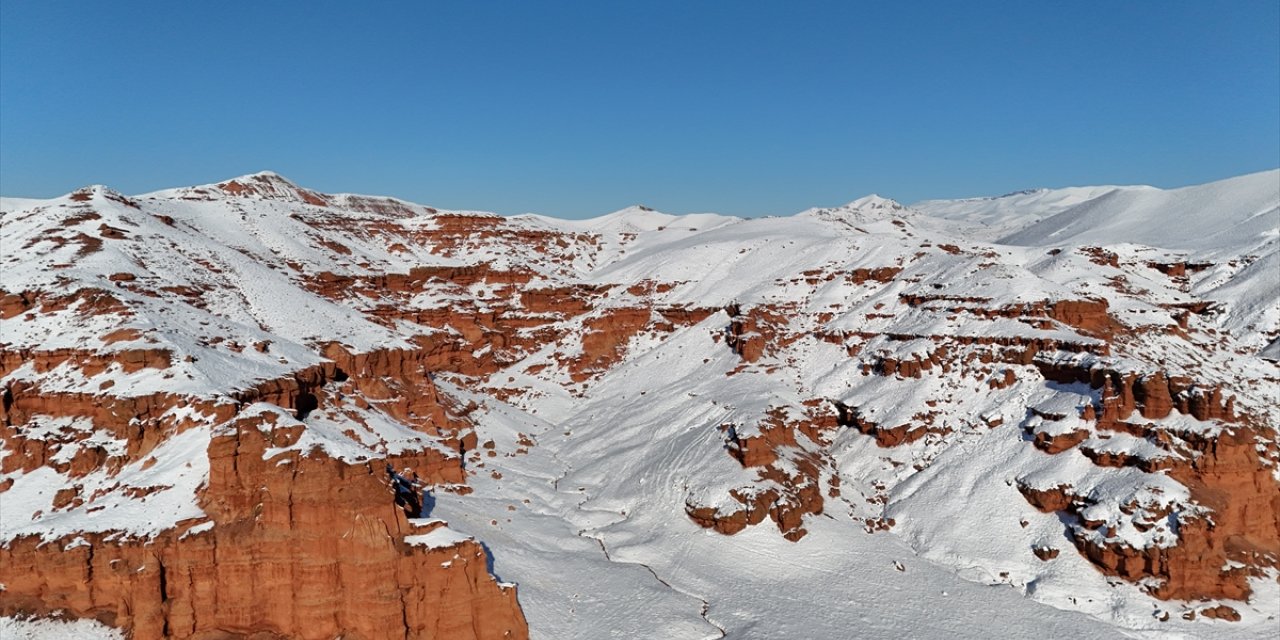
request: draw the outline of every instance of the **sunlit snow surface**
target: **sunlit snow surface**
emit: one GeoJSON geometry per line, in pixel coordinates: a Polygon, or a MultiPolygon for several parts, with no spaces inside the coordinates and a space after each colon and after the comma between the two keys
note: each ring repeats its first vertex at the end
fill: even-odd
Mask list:
{"type": "MultiPolygon", "coordinates": [[[[716,345],[701,326],[690,328],[603,377],[587,401],[542,406],[549,423],[488,399],[479,420],[481,436],[501,443],[516,432],[534,433],[539,443],[526,456],[500,457],[485,466],[501,470],[500,481],[483,472],[470,479],[477,492],[465,497],[442,495],[435,512],[455,528],[485,541],[493,551],[497,576],[520,584],[520,598],[534,634],[546,638],[713,638],[725,630],[731,638],[990,638],[994,628],[1004,637],[1267,637],[1279,593],[1271,580],[1254,580],[1255,600],[1244,612],[1254,624],[1180,621],[1178,604],[1155,601],[1131,584],[1105,578],[1069,546],[1051,567],[1026,552],[1033,543],[1048,539],[1065,543],[1058,520],[1035,511],[1004,479],[1016,476],[1020,469],[998,464],[1025,458],[1029,469],[1047,456],[1026,445],[1010,426],[953,449],[897,492],[891,507],[900,522],[891,533],[868,534],[834,503],[824,516],[805,520],[809,534],[797,543],[786,542],[767,522],[730,537],[697,527],[684,515],[683,502],[691,486],[730,486],[749,477],[723,450],[713,425],[738,408],[716,397],[749,402],[768,390],[722,374],[737,365],[736,357],[716,345]],[[637,390],[648,360],[669,359],[662,381],[650,380],[643,398],[637,390]],[[1035,525],[1023,531],[1017,523],[1023,517],[1035,525]],[[1166,612],[1176,613],[1170,622],[1157,621],[1166,612]]],[[[865,437],[842,441],[849,476],[867,464],[865,437]]],[[[1105,476],[1078,454],[1080,474],[1105,476]]]]}
{"type": "Polygon", "coordinates": [[[53,619],[31,619],[7,616],[0,616],[0,638],[7,640],[125,640],[125,633],[91,619],[81,619],[68,621],[53,619]]]}
{"type": "MultiPolygon", "coordinates": [[[[516,584],[534,638],[871,638],[1110,637],[1267,638],[1279,626],[1280,595],[1274,575],[1257,580],[1242,623],[1180,619],[1186,603],[1154,601],[1136,585],[1106,578],[1069,546],[1058,518],[1034,510],[1018,492],[1013,479],[1143,500],[1183,498],[1187,489],[1162,475],[1096,467],[1076,452],[1048,457],[1022,440],[1026,406],[1069,410],[1090,399],[1089,390],[1036,382],[993,391],[980,379],[865,377],[843,348],[806,335],[782,355],[788,366],[774,373],[748,368],[717,338],[730,319],[722,312],[668,336],[644,332],[632,339],[626,360],[587,385],[572,385],[555,360],[580,350],[580,329],[481,382],[439,376],[441,391],[481,407],[471,417],[499,455],[469,460],[471,495],[437,492],[433,514],[450,525],[407,540],[431,547],[473,537],[490,551],[497,578],[516,584]],[[687,498],[714,504],[756,477],[726,454],[718,425],[740,423],[746,436],[766,410],[818,397],[857,400],[869,415],[888,424],[917,412],[922,391],[955,399],[939,411],[956,428],[945,448],[926,441],[887,450],[846,429],[829,448],[847,493],[804,522],[809,535],[788,543],[768,521],[730,537],[697,527],[684,513],[687,498]],[[898,521],[892,531],[869,534],[861,521],[875,512],[857,489],[880,481],[890,487],[884,513],[898,521]],[[526,390],[506,404],[472,390],[481,385],[526,390]],[[1065,548],[1051,564],[1036,559],[1027,549],[1047,543],[1065,548]],[[1004,420],[995,430],[976,424],[989,417],[1004,420]],[[520,454],[521,433],[538,443],[520,454]]],[[[1043,190],[990,199],[922,203],[910,209],[876,196],[783,218],[748,220],[711,214],[673,216],[636,207],[584,222],[518,215],[511,225],[596,235],[599,243],[573,247],[563,261],[541,261],[500,246],[472,246],[464,256],[442,256],[421,245],[392,252],[385,238],[363,231],[322,233],[296,216],[375,225],[387,215],[341,209],[356,196],[334,196],[334,209],[254,197],[191,201],[192,188],[145,194],[131,207],[94,187],[90,203],[2,199],[5,251],[0,257],[6,289],[56,289],[69,280],[117,294],[133,313],[86,318],[78,308],[0,323],[1,341],[17,348],[170,349],[174,366],[127,373],[116,367],[89,378],[68,365],[43,373],[22,366],[4,381],[35,381],[49,391],[95,392],[109,381],[112,394],[139,395],[162,391],[205,397],[222,395],[321,362],[316,345],[337,338],[353,351],[405,346],[436,329],[400,322],[391,328],[368,321],[360,304],[326,299],[301,287],[298,273],[397,274],[422,265],[529,266],[537,283],[680,283],[654,300],[668,305],[790,304],[804,318],[832,310],[824,330],[1087,340],[1062,327],[1038,328],[1008,318],[978,324],[903,307],[900,294],[947,290],[990,299],[990,305],[1108,296],[1112,313],[1132,326],[1169,324],[1171,305],[1201,297],[1221,306],[1206,322],[1234,339],[1238,350],[1206,353],[1202,345],[1169,338],[1130,345],[1109,366],[1139,370],[1149,361],[1194,370],[1208,383],[1260,380],[1276,368],[1253,355],[1274,347],[1280,321],[1280,170],[1180,190],[1116,187],[1043,190]],[[1125,261],[1214,262],[1182,291],[1154,270],[1125,272],[1142,297],[1122,296],[1104,286],[1080,246],[1104,246],[1125,261]],[[40,240],[53,220],[70,235],[109,223],[146,242],[105,242],[101,250],[77,259],[78,245],[40,240]],[[805,270],[892,267],[904,270],[887,286],[861,286],[839,279],[801,287],[791,280],[805,270]],[[153,289],[204,284],[215,291],[203,309],[133,293],[108,278],[126,272],[153,289]],[[914,260],[921,244],[961,243],[966,251],[914,260]],[[219,336],[247,345],[270,340],[270,353],[229,350],[219,336]],[[102,335],[134,328],[140,337],[106,345],[102,335]],[[340,240],[350,253],[334,254],[319,240],[340,240]],[[88,205],[101,219],[74,221],[88,205]]],[[[48,468],[17,475],[1,498],[0,539],[106,531],[145,537],[201,514],[193,497],[209,470],[204,448],[219,425],[205,424],[169,437],[154,454],[158,462],[124,468],[107,510],[72,508],[32,520],[70,480],[48,468]]],[[[361,416],[366,428],[350,432],[341,412],[323,408],[308,416],[304,435],[291,447],[356,461],[433,443],[379,412],[341,406],[361,416]]],[[[0,638],[120,637],[97,623],[3,620],[0,638]]],[[[875,336],[862,351],[908,358],[928,350],[928,339],[891,341],[875,336]]],[[[1274,384],[1243,392],[1238,405],[1262,416],[1278,417],[1274,384]]],[[[93,425],[44,417],[24,426],[32,437],[91,432],[93,425]]],[[[437,225],[428,208],[402,203],[397,224],[410,231],[437,225]]],[[[1134,546],[1167,544],[1162,525],[1145,532],[1119,526],[1117,533],[1134,546]]],[[[1145,439],[1115,438],[1095,446],[1155,456],[1145,439]]],[[[297,422],[288,411],[257,404],[247,412],[272,412],[283,425],[297,422]]],[[[77,481],[90,493],[109,479],[92,474],[77,481]]],[[[597,314],[628,303],[616,296],[599,300],[597,314]]],[[[424,294],[414,305],[448,305],[451,300],[424,294]]],[[[1219,428],[1176,416],[1180,429],[1219,428]]],[[[119,446],[104,434],[92,434],[89,445],[119,446]]]]}

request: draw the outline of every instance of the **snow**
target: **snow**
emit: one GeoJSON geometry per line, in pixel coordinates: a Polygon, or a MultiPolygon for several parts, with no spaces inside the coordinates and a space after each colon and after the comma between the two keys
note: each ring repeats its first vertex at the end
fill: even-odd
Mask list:
{"type": "Polygon", "coordinates": [[[207,522],[203,522],[191,527],[185,532],[182,535],[180,539],[184,539],[188,537],[195,536],[211,531],[216,524],[211,521],[207,522]]]}
{"type": "Polygon", "coordinates": [[[1071,246],[1094,245],[1110,249],[1118,241],[1176,251],[1166,261],[1206,262],[1213,266],[1205,274],[1193,275],[1191,290],[1201,297],[1217,302],[1227,311],[1217,319],[1220,326],[1261,349],[1280,331],[1280,279],[1274,276],[1280,268],[1280,170],[1271,170],[1201,185],[1165,190],[1148,187],[1096,187],[1033,191],[996,198],[921,202],[912,206],[924,214],[949,221],[967,221],[981,226],[968,234],[971,238],[1011,245],[1038,246],[1071,246]]]}
{"type": "MultiPolygon", "coordinates": [[[[0,384],[30,382],[45,390],[135,396],[164,392],[217,399],[323,362],[317,352],[335,338],[353,351],[412,346],[415,338],[459,329],[370,320],[368,311],[390,303],[425,310],[466,303],[489,307],[499,292],[486,284],[425,290],[406,302],[379,291],[330,299],[307,287],[319,273],[357,278],[427,266],[487,265],[530,270],[534,286],[597,285],[607,290],[584,317],[556,322],[565,335],[483,380],[440,375],[440,393],[478,407],[471,415],[480,442],[494,441],[496,457],[467,452],[469,496],[438,491],[432,520],[415,520],[405,543],[437,549],[474,539],[487,547],[498,579],[515,584],[534,638],[659,637],[663,638],[900,637],[990,638],[993,630],[1010,637],[1268,637],[1280,597],[1274,578],[1260,579],[1238,625],[1180,619],[1200,604],[1155,601],[1138,585],[1107,579],[1073,549],[1063,530],[1079,525],[1033,509],[1017,488],[1068,485],[1091,502],[1085,517],[1105,523],[1091,534],[1136,547],[1169,546],[1181,519],[1206,516],[1187,488],[1165,474],[1097,467],[1079,449],[1153,459],[1176,455],[1145,437],[1094,431],[1079,410],[1101,398],[1088,385],[1046,383],[1037,366],[1056,364],[1145,372],[1154,367],[1235,391],[1239,408],[1276,423],[1276,366],[1280,329],[1279,170],[1183,189],[1093,187],[1035,191],[994,198],[902,204],[876,195],[783,218],[744,219],[713,214],[671,215],[636,206],[587,221],[565,221],[530,215],[504,219],[514,231],[560,233],[566,244],[537,257],[505,238],[465,238],[456,254],[410,239],[454,213],[389,199],[339,193],[317,206],[284,178],[269,172],[235,179],[265,185],[262,192],[238,198],[209,185],[134,196],[136,209],[105,188],[88,189],[89,200],[2,200],[4,246],[31,249],[1,256],[6,290],[105,290],[123,309],[104,313],[89,300],[0,320],[5,349],[168,350],[170,368],[87,372],[73,361],[40,372],[30,361],[6,373],[0,384]],[[803,523],[808,535],[789,543],[769,521],[729,537],[700,528],[684,514],[687,502],[730,510],[729,490],[759,491],[769,486],[726,454],[722,424],[750,438],[773,409],[800,420],[802,402],[839,399],[880,425],[916,424],[924,411],[948,431],[889,449],[852,429],[839,429],[825,448],[802,438],[776,465],[795,474],[795,456],[826,449],[822,480],[839,476],[843,493],[803,523]],[[585,321],[640,304],[682,305],[711,311],[703,322],[668,333],[646,329],[628,340],[621,363],[573,385],[560,360],[580,353],[585,321]],[[927,361],[939,343],[988,355],[1010,336],[1044,341],[1033,362],[961,373],[929,368],[915,378],[867,374],[882,359],[927,361]],[[987,319],[984,310],[1083,299],[1106,300],[1110,314],[1147,333],[1104,354],[1100,339],[1028,311],[987,319]],[[775,305],[797,340],[748,365],[726,347],[727,305],[775,305]],[[1078,449],[1051,456],[1029,445],[1027,430],[1046,433],[1089,432],[1078,449]],[[1170,331],[1181,303],[1212,301],[1185,336],[1170,331]],[[83,256],[76,234],[98,237],[101,224],[125,230],[131,240],[103,239],[102,248],[83,256]],[[1211,262],[1178,282],[1147,263],[1211,262]],[[901,268],[893,282],[855,282],[852,271],[901,268]],[[675,284],[670,290],[627,294],[627,286],[647,281],[675,284]],[[867,533],[867,518],[894,518],[888,532],[867,533]],[[1047,545],[1063,552],[1046,563],[1029,551],[1047,545]],[[1089,246],[1115,254],[1117,265],[1099,264],[1089,246]],[[103,337],[124,328],[138,336],[108,345],[103,337]],[[507,404],[481,391],[516,390],[507,404]],[[1013,385],[995,389],[1007,370],[1013,385]]],[[[74,479],[50,466],[5,475],[0,543],[28,534],[78,545],[78,534],[101,532],[143,538],[204,516],[194,496],[209,474],[206,447],[219,425],[203,424],[166,435],[146,460],[74,479]],[[91,501],[54,510],[54,493],[76,485],[91,501]]],[[[320,453],[354,463],[408,451],[447,448],[380,409],[337,394],[302,420],[282,408],[257,402],[239,410],[302,430],[297,442],[263,454],[320,453]]],[[[86,420],[36,415],[15,430],[60,446],[51,461],[67,463],[80,447],[101,446],[114,456],[127,444],[86,420]]],[[[48,637],[81,632],[78,627],[1,618],[0,631],[48,637]]],[[[1149,424],[1168,433],[1213,433],[1222,426],[1178,415],[1149,424]]],[[[202,520],[184,534],[201,535],[213,527],[202,520]]]]}
{"type": "Polygon", "coordinates": [[[408,535],[404,537],[404,543],[415,546],[420,546],[430,549],[437,549],[450,548],[469,541],[475,541],[472,537],[453,530],[445,526],[440,526],[425,534],[408,535]]]}
{"type": "Polygon", "coordinates": [[[1,479],[13,479],[13,484],[1,497],[4,517],[0,519],[0,544],[6,544],[18,537],[36,535],[46,542],[77,533],[117,533],[127,537],[150,538],[184,520],[205,517],[204,513],[197,505],[196,490],[207,480],[209,464],[206,452],[211,435],[212,427],[202,426],[169,436],[147,458],[126,466],[114,474],[102,468],[81,478],[72,479],[50,467],[42,466],[30,472],[5,474],[1,479]],[[56,510],[51,506],[58,489],[78,487],[81,497],[98,496],[79,505],[56,510]]]}
{"type": "Polygon", "coordinates": [[[580,220],[567,220],[530,215],[515,217],[539,221],[543,224],[555,228],[569,228],[592,232],[605,236],[660,231],[669,231],[673,233],[705,230],[732,223],[740,222],[741,218],[710,213],[701,213],[678,215],[663,213],[641,205],[635,205],[597,217],[580,220]]]}
{"type": "Polygon", "coordinates": [[[983,227],[985,239],[992,240],[1017,229],[1064,212],[1081,204],[1121,189],[1149,190],[1153,187],[1132,187],[1098,186],[1094,187],[1072,187],[1060,189],[1035,189],[994,197],[973,198],[956,200],[934,200],[915,203],[910,207],[928,215],[948,220],[974,223],[983,227]]]}
{"type": "Polygon", "coordinates": [[[1110,244],[1118,240],[1172,249],[1212,250],[1230,247],[1245,253],[1276,238],[1280,222],[1280,170],[1271,170],[1201,185],[1165,190],[1147,186],[1127,187],[1084,187],[1034,190],[996,198],[927,201],[914,204],[912,208],[937,218],[980,223],[996,232],[986,239],[1017,245],[1110,244]]]}
{"type": "Polygon", "coordinates": [[[264,459],[271,460],[287,452],[294,451],[306,455],[319,450],[329,457],[352,463],[357,463],[409,451],[436,450],[448,457],[456,457],[456,453],[442,445],[437,437],[418,431],[378,410],[375,403],[368,408],[360,408],[350,397],[342,397],[331,405],[312,411],[304,422],[297,419],[289,412],[269,403],[254,403],[243,409],[242,416],[269,415],[274,424],[280,427],[298,426],[305,427],[297,441],[287,447],[268,447],[264,453],[264,459]]]}
{"type": "MultiPolygon", "coordinates": [[[[1115,635],[1116,628],[1081,614],[1044,607],[1024,597],[1019,585],[978,585],[924,560],[892,534],[866,535],[842,517],[809,519],[810,535],[793,545],[768,526],[753,527],[731,538],[697,528],[682,513],[685,487],[741,472],[722,451],[712,428],[689,428],[719,420],[694,417],[692,404],[710,404],[701,394],[718,386],[718,378],[691,369],[670,371],[668,386],[613,407],[617,392],[635,380],[621,371],[606,375],[596,400],[587,400],[574,417],[553,424],[509,424],[511,420],[531,419],[492,403],[481,420],[482,438],[493,430],[538,430],[539,445],[527,455],[487,462],[503,471],[501,481],[482,473],[472,478],[477,493],[464,497],[442,495],[435,509],[455,527],[485,541],[494,551],[495,573],[520,584],[520,597],[536,638],[591,638],[610,628],[623,637],[705,638],[719,636],[718,626],[741,638],[842,637],[856,624],[860,637],[990,637],[989,611],[999,610],[1008,636],[1115,635]],[[602,547],[571,543],[575,529],[583,540],[601,542],[602,547]],[[588,590],[575,577],[590,569],[593,580],[588,590]],[[529,496],[531,504],[507,511],[519,496],[529,496]],[[649,612],[637,620],[632,602],[649,612]],[[905,562],[907,573],[896,572],[893,561],[905,562]],[[697,399],[675,389],[696,389],[697,399]],[[705,619],[697,612],[708,602],[705,619]]],[[[702,339],[694,328],[677,337],[668,349],[690,350],[702,339]]],[[[1106,611],[1109,590],[1100,577],[1090,587],[1096,595],[1095,610],[1106,611]]],[[[997,503],[1035,513],[1015,492],[997,503]]],[[[983,516],[988,502],[972,504],[973,516],[983,516]]],[[[689,359],[712,354],[709,341],[689,359]]],[[[1066,585],[1063,593],[1092,593],[1066,585]]]]}
{"type": "Polygon", "coordinates": [[[0,638],[7,640],[124,640],[125,634],[119,630],[107,626],[93,619],[62,620],[45,618],[41,619],[32,619],[13,616],[0,616],[0,638]]]}
{"type": "Polygon", "coordinates": [[[1015,245],[1108,244],[1118,240],[1165,248],[1207,251],[1228,248],[1249,252],[1276,239],[1280,222],[1280,170],[1273,170],[1207,184],[1170,190],[1132,188],[1113,190],[1002,238],[1001,242],[1015,245]]]}

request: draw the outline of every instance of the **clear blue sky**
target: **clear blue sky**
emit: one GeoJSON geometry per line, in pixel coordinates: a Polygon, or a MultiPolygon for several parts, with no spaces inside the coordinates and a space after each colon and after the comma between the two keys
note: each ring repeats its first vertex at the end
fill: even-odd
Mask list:
{"type": "Polygon", "coordinates": [[[130,193],[208,182],[269,168],[320,191],[387,194],[438,206],[582,217],[641,202],[674,213],[709,210],[742,215],[785,214],[811,206],[838,204],[872,192],[908,202],[926,198],[990,195],[1037,186],[1130,183],[1182,186],[1280,166],[1280,2],[728,2],[49,2],[0,0],[0,194],[49,197],[95,182],[130,193]]]}

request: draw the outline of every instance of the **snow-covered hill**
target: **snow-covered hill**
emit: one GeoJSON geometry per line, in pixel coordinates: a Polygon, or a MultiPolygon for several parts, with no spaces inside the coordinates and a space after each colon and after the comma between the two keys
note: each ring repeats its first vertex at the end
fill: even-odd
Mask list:
{"type": "Polygon", "coordinates": [[[1280,238],[1280,168],[1206,184],[1166,190],[1149,187],[1091,187],[1034,190],[993,198],[929,201],[912,205],[920,212],[946,220],[980,223],[971,235],[1006,245],[1053,247],[1057,246],[1118,245],[1115,251],[1153,260],[1182,261],[1208,270],[1191,280],[1191,289],[1197,296],[1216,302],[1223,315],[1223,323],[1232,333],[1262,344],[1280,328],[1280,238]]]}
{"type": "Polygon", "coordinates": [[[1251,174],[1207,184],[1166,190],[1146,186],[1126,187],[1085,187],[1031,190],[994,198],[923,201],[912,207],[928,215],[950,220],[980,223],[990,229],[989,239],[1006,245],[1041,246],[1130,243],[1213,255],[1257,252],[1264,247],[1275,248],[1280,224],[1280,169],[1251,174]]]}
{"type": "Polygon", "coordinates": [[[1185,189],[1079,188],[905,206],[876,195],[787,217],[675,216],[636,206],[587,221],[442,210],[393,199],[312,191],[271,172],[130,197],[97,185],[51,200],[4,199],[0,211],[0,385],[4,386],[0,465],[0,607],[4,628],[34,634],[61,627],[24,616],[92,617],[140,636],[264,632],[303,636],[502,637],[570,638],[989,637],[1268,637],[1277,623],[1280,544],[1280,364],[1280,170],[1185,189]],[[406,519],[384,486],[386,461],[433,486],[430,513],[406,519]]]}

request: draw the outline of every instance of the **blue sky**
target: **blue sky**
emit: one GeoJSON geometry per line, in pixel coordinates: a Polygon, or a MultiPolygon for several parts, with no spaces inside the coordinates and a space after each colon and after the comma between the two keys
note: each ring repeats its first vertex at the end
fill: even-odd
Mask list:
{"type": "Polygon", "coordinates": [[[1177,187],[1280,166],[1280,4],[1273,0],[1226,2],[531,2],[366,3],[0,2],[0,194],[37,197],[56,196],[85,184],[104,183],[129,193],[208,182],[270,168],[319,191],[387,194],[438,206],[583,217],[641,203],[671,212],[712,211],[742,215],[786,214],[811,206],[839,204],[872,192],[901,200],[998,194],[1028,187],[1141,183],[1177,187]]]}

